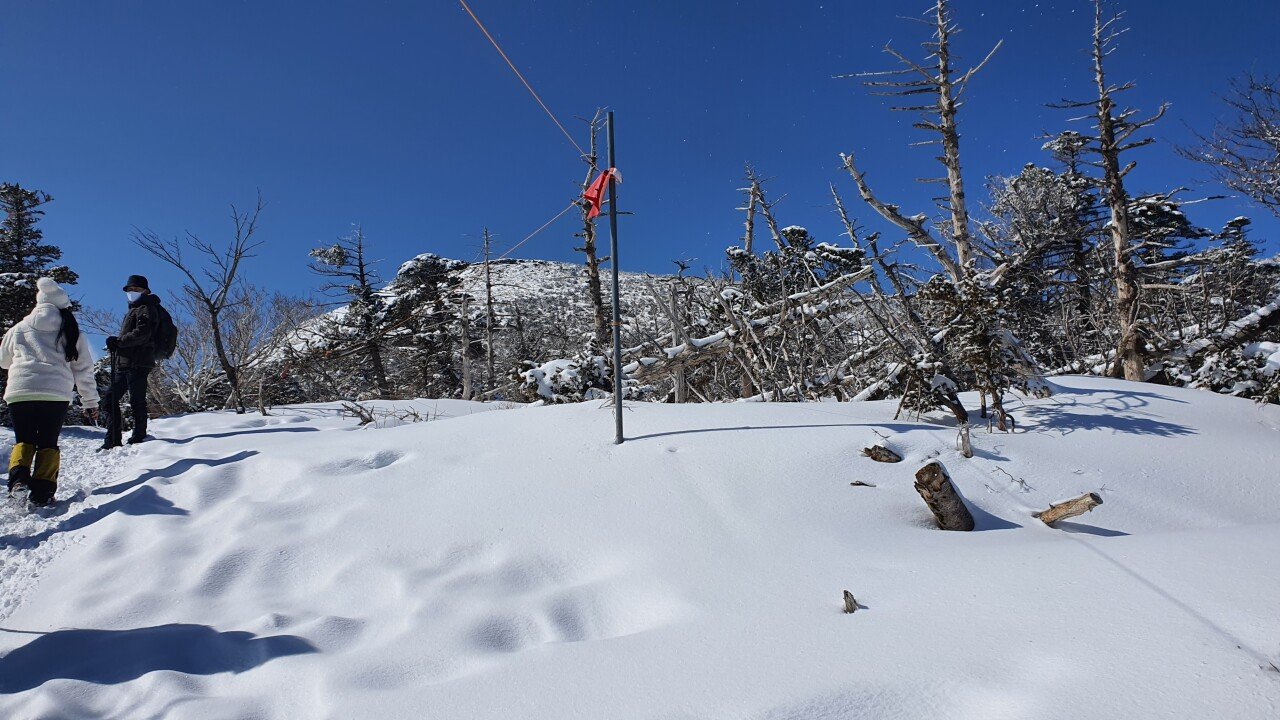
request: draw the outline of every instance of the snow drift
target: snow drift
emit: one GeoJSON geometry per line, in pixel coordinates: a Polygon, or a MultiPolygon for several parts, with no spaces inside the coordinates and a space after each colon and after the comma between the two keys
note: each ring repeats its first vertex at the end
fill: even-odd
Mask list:
{"type": "Polygon", "coordinates": [[[460,402],[433,404],[435,420],[376,430],[317,407],[278,409],[269,417],[204,414],[155,423],[158,441],[102,459],[88,454],[94,435],[80,430],[68,442],[67,506],[49,519],[6,511],[0,527],[0,716],[8,718],[697,718],[701,719],[1218,717],[1274,718],[1280,708],[1280,623],[1277,619],[1280,483],[1280,408],[1194,391],[1071,376],[1054,397],[1009,405],[1022,430],[1012,434],[975,433],[976,457],[964,461],[954,450],[954,427],[892,419],[894,403],[629,405],[627,444],[613,446],[611,411],[598,403],[496,410],[460,402]],[[931,458],[942,460],[978,521],[975,533],[940,532],[912,486],[914,471],[931,458]],[[1051,530],[1031,514],[1086,490],[1100,493],[1106,504],[1051,530]],[[879,441],[906,457],[899,465],[872,463],[859,451],[879,441]],[[864,606],[851,616],[841,612],[845,588],[864,606]]]}

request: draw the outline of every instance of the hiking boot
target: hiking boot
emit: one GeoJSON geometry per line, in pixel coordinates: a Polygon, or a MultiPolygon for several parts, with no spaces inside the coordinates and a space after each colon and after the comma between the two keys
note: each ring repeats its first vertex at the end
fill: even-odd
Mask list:
{"type": "Polygon", "coordinates": [[[11,495],[20,490],[29,487],[30,479],[30,469],[23,467],[18,467],[10,470],[7,484],[8,492],[11,495]]]}
{"type": "Polygon", "coordinates": [[[148,435],[147,435],[143,436],[132,436],[127,440],[127,444],[133,445],[145,442],[154,438],[148,435]]]}
{"type": "Polygon", "coordinates": [[[40,506],[50,506],[54,504],[54,497],[56,490],[56,483],[52,481],[32,477],[27,483],[29,490],[28,501],[31,505],[40,506]]]}

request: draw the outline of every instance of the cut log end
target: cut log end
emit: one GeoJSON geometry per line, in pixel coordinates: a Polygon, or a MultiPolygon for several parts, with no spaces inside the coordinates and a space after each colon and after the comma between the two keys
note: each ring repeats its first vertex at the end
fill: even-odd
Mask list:
{"type": "Polygon", "coordinates": [[[1047,525],[1051,525],[1064,519],[1077,516],[1091,511],[1096,507],[1104,503],[1102,499],[1097,493],[1090,492],[1076,498],[1051,505],[1048,509],[1034,514],[1034,515],[1047,525]]]}
{"type": "Polygon", "coordinates": [[[935,460],[929,462],[916,473],[915,487],[933,514],[939,529],[958,531],[972,531],[975,526],[974,519],[941,463],[935,460]]]}
{"type": "Polygon", "coordinates": [[[896,463],[901,462],[903,458],[897,453],[881,445],[876,445],[862,449],[862,454],[875,461],[885,463],[896,463]]]}
{"type": "Polygon", "coordinates": [[[845,590],[843,593],[844,607],[844,612],[847,614],[855,613],[859,606],[856,600],[849,590],[845,590]]]}

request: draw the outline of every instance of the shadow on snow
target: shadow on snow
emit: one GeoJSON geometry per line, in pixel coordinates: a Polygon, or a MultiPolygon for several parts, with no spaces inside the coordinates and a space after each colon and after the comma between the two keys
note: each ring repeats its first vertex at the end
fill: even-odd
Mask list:
{"type": "Polygon", "coordinates": [[[47,632],[0,658],[0,694],[16,693],[36,688],[52,680],[65,679],[100,684],[116,684],[130,681],[152,672],[165,670],[197,675],[209,675],[226,672],[240,673],[257,667],[275,658],[319,652],[315,646],[303,638],[287,635],[256,637],[253,633],[241,631],[220,632],[208,626],[192,624],[169,624],[159,626],[121,630],[71,629],[47,632]]]}
{"type": "Polygon", "coordinates": [[[187,511],[177,507],[171,502],[163,498],[151,486],[143,486],[123,496],[95,507],[88,508],[48,529],[31,536],[4,535],[0,537],[0,548],[13,548],[21,550],[33,548],[58,533],[80,530],[110,515],[118,512],[128,515],[140,516],[145,515],[188,515],[187,511]]]}
{"type": "Polygon", "coordinates": [[[175,477],[199,466],[215,467],[238,462],[257,455],[258,451],[242,451],[233,455],[220,458],[195,458],[179,460],[164,468],[146,471],[137,478],[98,488],[92,491],[92,495],[113,494],[119,494],[155,478],[167,479],[175,477]]]}
{"type": "Polygon", "coordinates": [[[250,435],[274,433],[288,433],[317,432],[320,428],[310,427],[297,427],[287,426],[285,427],[277,427],[250,429],[234,430],[222,432],[193,435],[182,438],[158,438],[159,442],[177,445],[187,444],[196,440],[205,439],[219,439],[250,435]]]}

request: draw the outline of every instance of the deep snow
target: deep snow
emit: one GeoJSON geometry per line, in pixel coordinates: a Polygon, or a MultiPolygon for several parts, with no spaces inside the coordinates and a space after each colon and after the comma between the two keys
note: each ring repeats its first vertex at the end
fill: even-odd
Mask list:
{"type": "Polygon", "coordinates": [[[270,417],[206,414],[155,422],[157,441],[103,457],[87,452],[99,436],[75,429],[68,439],[63,495],[75,500],[51,518],[0,514],[0,718],[242,718],[1033,718],[1280,717],[1280,566],[1280,408],[1201,392],[1073,376],[1049,399],[1010,403],[1019,432],[975,435],[976,458],[959,458],[952,426],[892,419],[894,403],[627,405],[628,443],[612,446],[611,409],[599,404],[520,408],[420,401],[436,420],[365,429],[325,408],[276,409],[270,417]],[[912,486],[914,470],[933,456],[943,461],[978,519],[975,533],[939,532],[912,486]],[[1100,492],[1106,504],[1053,530],[1030,513],[1086,491],[1100,492]],[[907,458],[897,466],[873,463],[858,451],[881,440],[907,458]],[[840,612],[844,588],[866,607],[851,616],[840,612]]]}

